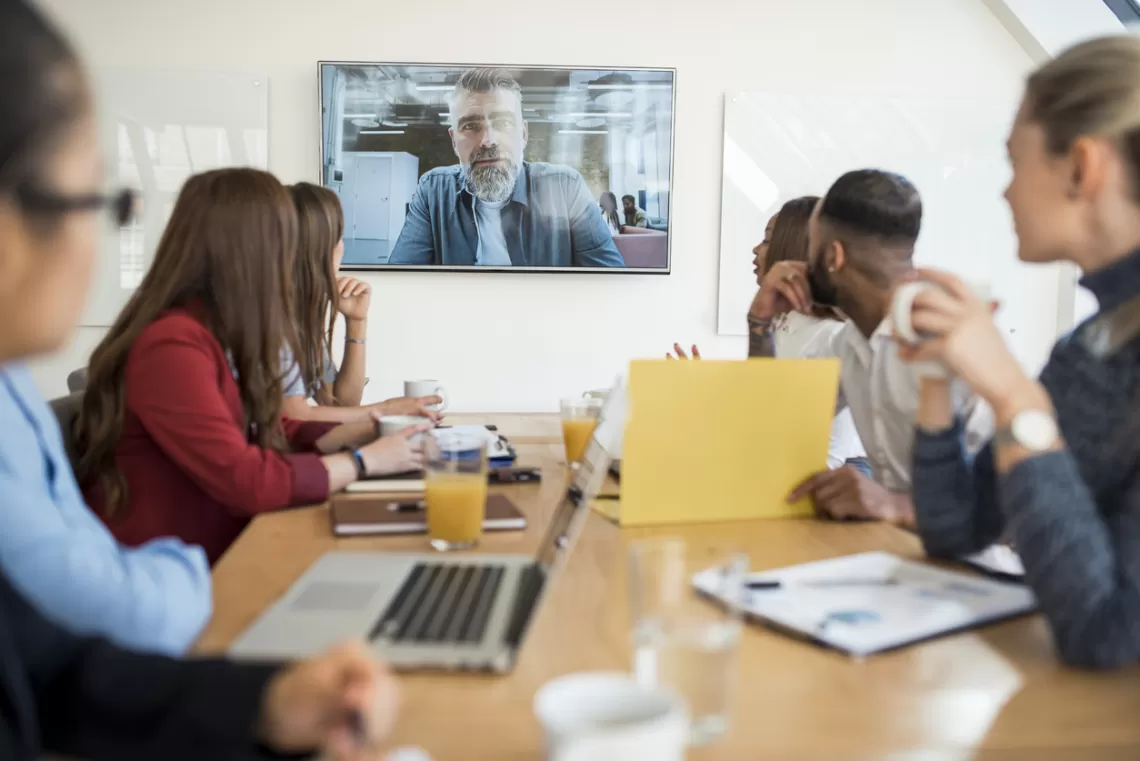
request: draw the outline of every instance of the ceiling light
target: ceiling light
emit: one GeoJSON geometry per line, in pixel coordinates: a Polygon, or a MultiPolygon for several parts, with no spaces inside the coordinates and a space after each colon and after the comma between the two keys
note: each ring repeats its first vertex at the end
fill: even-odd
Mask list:
{"type": "Polygon", "coordinates": [[[596,130],[574,129],[560,129],[558,134],[576,134],[583,135],[587,134],[594,135],[600,135],[609,134],[609,130],[596,130]]]}
{"type": "Polygon", "coordinates": [[[392,135],[405,134],[405,130],[361,130],[358,134],[365,135],[392,135]]]}
{"type": "Polygon", "coordinates": [[[672,89],[672,84],[666,84],[635,83],[617,84],[596,84],[592,83],[587,85],[587,89],[596,90],[621,90],[644,89],[672,89]]]}
{"type": "Polygon", "coordinates": [[[592,116],[587,118],[581,119],[576,122],[576,126],[583,128],[594,128],[602,126],[606,123],[606,119],[596,116],[592,116]]]}
{"type": "Polygon", "coordinates": [[[424,91],[446,91],[454,89],[454,85],[444,84],[417,84],[415,86],[417,90],[424,91]]]}
{"type": "Polygon", "coordinates": [[[350,123],[358,127],[372,128],[379,126],[379,122],[373,119],[367,118],[355,118],[350,120],[350,123]]]}
{"type": "Polygon", "coordinates": [[[409,125],[403,122],[389,121],[385,120],[382,125],[389,127],[405,127],[409,125]]]}
{"type": "Polygon", "coordinates": [[[343,118],[360,118],[375,119],[378,115],[374,113],[345,113],[343,118]]]}
{"type": "Polygon", "coordinates": [[[573,118],[600,117],[623,118],[631,117],[633,113],[627,112],[596,111],[592,112],[573,112],[562,114],[562,116],[573,118]]]}

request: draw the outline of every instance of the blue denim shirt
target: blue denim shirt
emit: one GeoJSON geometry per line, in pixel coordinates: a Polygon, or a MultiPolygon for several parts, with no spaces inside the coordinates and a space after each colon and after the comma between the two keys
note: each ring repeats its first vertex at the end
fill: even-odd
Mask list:
{"type": "Polygon", "coordinates": [[[75,633],[106,637],[127,648],[179,655],[189,647],[209,619],[212,608],[210,572],[204,551],[171,538],[156,539],[133,549],[121,546],[85,503],[66,456],[57,419],[38,392],[24,367],[0,365],[0,572],[25,599],[47,617],[75,633]]]}
{"type": "MultiPolygon", "coordinates": [[[[525,161],[510,201],[502,210],[503,227],[512,266],[545,267],[624,267],[624,260],[615,245],[610,231],[580,174],[569,166],[525,161]]],[[[475,266],[478,238],[472,194],[467,187],[462,167],[455,165],[431,170],[422,177],[413,198],[402,230],[388,261],[392,265],[475,266]]]]}

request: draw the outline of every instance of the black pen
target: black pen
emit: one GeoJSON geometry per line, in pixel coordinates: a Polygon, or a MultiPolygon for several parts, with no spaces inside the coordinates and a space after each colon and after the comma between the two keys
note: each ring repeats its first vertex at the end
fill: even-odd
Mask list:
{"type": "Polygon", "coordinates": [[[773,590],[798,587],[821,588],[868,587],[895,586],[898,582],[897,578],[889,578],[822,579],[784,582],[777,579],[763,579],[745,582],[745,587],[750,590],[773,590]]]}

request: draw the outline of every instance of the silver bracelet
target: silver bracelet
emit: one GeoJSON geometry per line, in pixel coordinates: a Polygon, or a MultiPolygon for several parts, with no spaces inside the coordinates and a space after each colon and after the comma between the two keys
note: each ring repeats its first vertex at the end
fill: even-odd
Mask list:
{"type": "Polygon", "coordinates": [[[345,342],[350,343],[363,345],[367,344],[365,339],[357,339],[353,338],[345,337],[345,342]]]}

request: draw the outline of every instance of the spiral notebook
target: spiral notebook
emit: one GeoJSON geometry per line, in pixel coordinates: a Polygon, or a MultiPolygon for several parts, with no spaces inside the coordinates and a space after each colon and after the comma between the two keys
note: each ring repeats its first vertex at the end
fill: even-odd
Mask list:
{"type": "Polygon", "coordinates": [[[1037,603],[1028,587],[915,562],[883,552],[871,552],[750,574],[740,599],[730,602],[719,590],[720,568],[707,569],[692,577],[695,590],[722,603],[736,606],[742,614],[784,633],[855,656],[867,656],[1033,612],[1037,603]]]}

